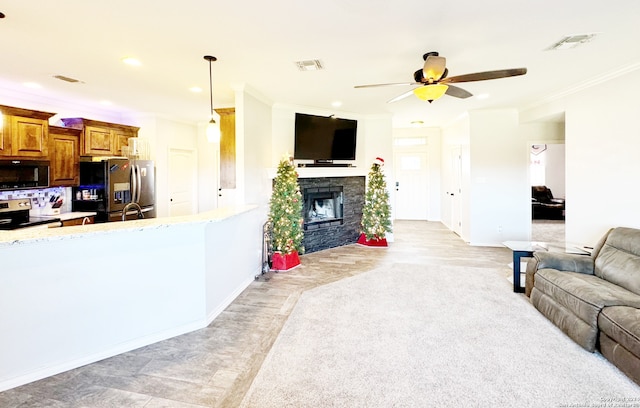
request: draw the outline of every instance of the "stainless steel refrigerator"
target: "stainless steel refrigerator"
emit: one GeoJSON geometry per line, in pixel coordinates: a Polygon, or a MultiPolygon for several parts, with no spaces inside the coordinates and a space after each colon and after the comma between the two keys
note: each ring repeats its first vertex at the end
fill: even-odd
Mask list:
{"type": "Polygon", "coordinates": [[[97,211],[96,222],[103,222],[120,221],[141,218],[155,218],[156,214],[155,201],[155,171],[154,162],[150,160],[139,160],[115,158],[103,160],[98,162],[80,162],[80,186],[73,189],[73,211],[97,211]]]}

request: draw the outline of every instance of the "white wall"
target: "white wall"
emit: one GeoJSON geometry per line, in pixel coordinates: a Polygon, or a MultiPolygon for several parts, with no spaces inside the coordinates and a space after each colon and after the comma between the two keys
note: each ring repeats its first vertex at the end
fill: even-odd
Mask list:
{"type": "Polygon", "coordinates": [[[240,130],[237,134],[237,139],[242,139],[242,148],[238,155],[243,157],[239,160],[242,164],[240,171],[242,175],[243,194],[244,203],[264,206],[268,204],[271,193],[271,183],[266,170],[271,167],[272,133],[272,109],[270,103],[254,91],[245,90],[240,97],[241,104],[237,102],[236,110],[237,114],[236,120],[240,130]]]}
{"type": "Polygon", "coordinates": [[[529,150],[526,142],[519,132],[518,112],[514,109],[501,109],[499,110],[479,110],[470,112],[471,137],[470,150],[470,179],[471,193],[469,197],[471,226],[470,243],[476,245],[495,245],[505,240],[527,240],[530,221],[525,215],[530,212],[530,186],[528,182],[528,164],[529,150]]]}

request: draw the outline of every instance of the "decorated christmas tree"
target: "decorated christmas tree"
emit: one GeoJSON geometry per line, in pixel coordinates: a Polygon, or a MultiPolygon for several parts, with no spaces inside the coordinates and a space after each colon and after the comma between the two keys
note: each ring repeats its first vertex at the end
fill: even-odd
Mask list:
{"type": "Polygon", "coordinates": [[[381,169],[384,164],[384,160],[377,157],[368,174],[368,182],[366,191],[361,224],[362,228],[362,235],[359,241],[361,243],[368,241],[383,241],[386,247],[386,233],[392,231],[391,226],[389,197],[384,176],[381,169]]]}
{"type": "Polygon", "coordinates": [[[288,154],[279,163],[271,197],[269,218],[272,228],[272,240],[273,250],[285,255],[291,254],[295,252],[302,254],[304,251],[302,244],[303,235],[302,202],[302,198],[297,179],[298,176],[294,166],[288,154]]]}

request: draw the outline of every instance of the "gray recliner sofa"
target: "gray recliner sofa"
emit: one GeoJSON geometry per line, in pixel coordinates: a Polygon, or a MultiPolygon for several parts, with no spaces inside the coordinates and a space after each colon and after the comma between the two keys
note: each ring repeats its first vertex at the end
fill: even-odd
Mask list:
{"type": "Polygon", "coordinates": [[[548,252],[535,252],[532,259],[527,263],[525,294],[531,298],[531,303],[566,334],[582,347],[591,352],[597,351],[640,385],[640,229],[620,227],[608,231],[593,249],[591,256],[548,252]]]}

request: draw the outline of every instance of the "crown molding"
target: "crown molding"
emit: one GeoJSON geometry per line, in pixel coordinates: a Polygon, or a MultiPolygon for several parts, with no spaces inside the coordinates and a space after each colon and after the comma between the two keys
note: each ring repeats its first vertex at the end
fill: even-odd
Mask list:
{"type": "Polygon", "coordinates": [[[600,84],[607,82],[616,78],[630,73],[640,69],[640,61],[624,66],[618,69],[582,82],[555,93],[543,99],[524,106],[520,111],[526,111],[552,102],[582,91],[600,84]]]}

